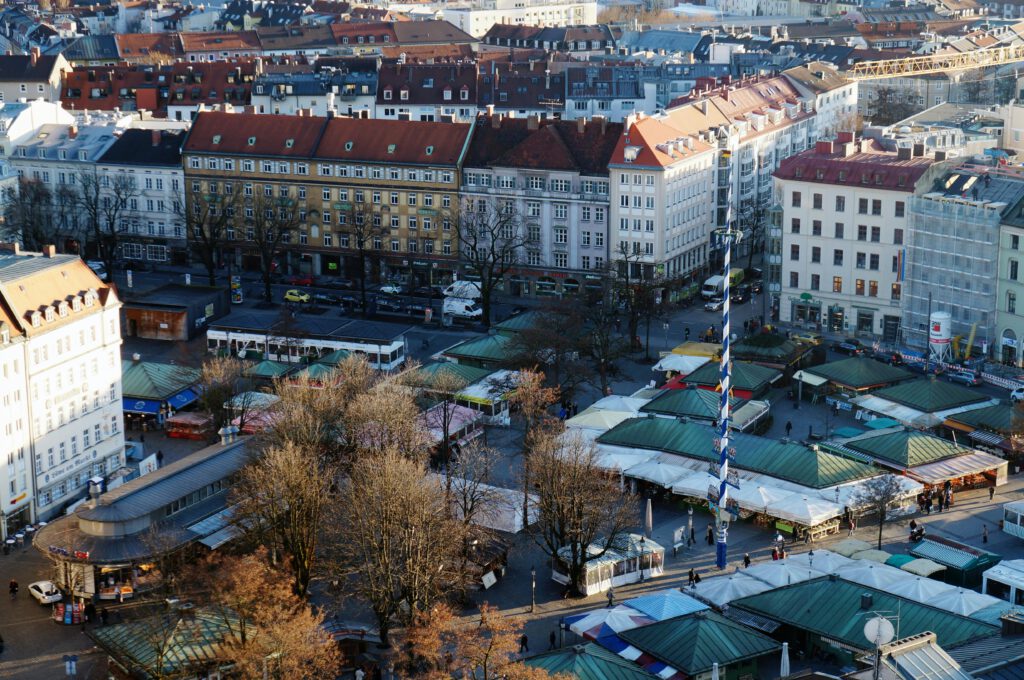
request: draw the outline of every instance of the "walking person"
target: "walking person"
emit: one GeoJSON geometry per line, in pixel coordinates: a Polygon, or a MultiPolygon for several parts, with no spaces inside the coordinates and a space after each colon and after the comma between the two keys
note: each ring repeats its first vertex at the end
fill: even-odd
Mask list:
{"type": "Polygon", "coordinates": [[[10,597],[13,601],[18,593],[19,587],[17,581],[12,578],[9,583],[9,589],[10,597]]]}
{"type": "Polygon", "coordinates": [[[709,524],[707,531],[707,543],[709,546],[714,544],[714,534],[713,525],[709,524]]]}
{"type": "Polygon", "coordinates": [[[688,586],[692,586],[693,585],[695,581],[695,577],[696,573],[694,569],[692,568],[691,567],[688,573],[688,586]]]}
{"type": "Polygon", "coordinates": [[[855,519],[851,516],[849,522],[849,527],[848,536],[852,537],[856,528],[856,523],[855,519]]]}
{"type": "Polygon", "coordinates": [[[557,638],[556,634],[553,629],[549,635],[549,650],[554,650],[557,648],[556,644],[557,638]]]}
{"type": "Polygon", "coordinates": [[[983,543],[988,543],[988,539],[989,535],[988,532],[987,525],[983,525],[983,529],[982,534],[983,543]]]}
{"type": "Polygon", "coordinates": [[[100,621],[102,626],[106,626],[108,622],[109,617],[109,613],[106,607],[102,607],[99,614],[100,621]]]}
{"type": "Polygon", "coordinates": [[[609,588],[607,595],[608,604],[606,608],[614,608],[614,592],[612,588],[609,588]]]}
{"type": "Polygon", "coordinates": [[[745,553],[744,556],[743,560],[744,568],[749,568],[751,561],[749,554],[750,553],[745,553]]]}
{"type": "Polygon", "coordinates": [[[525,633],[520,637],[519,646],[519,653],[529,653],[528,642],[528,637],[525,633]]]}
{"type": "Polygon", "coordinates": [[[989,490],[989,496],[990,502],[993,500],[995,491],[995,487],[994,485],[989,487],[988,492],[989,490]]]}
{"type": "Polygon", "coordinates": [[[788,439],[790,436],[791,432],[793,428],[793,425],[791,421],[787,421],[785,426],[786,436],[788,439]]]}

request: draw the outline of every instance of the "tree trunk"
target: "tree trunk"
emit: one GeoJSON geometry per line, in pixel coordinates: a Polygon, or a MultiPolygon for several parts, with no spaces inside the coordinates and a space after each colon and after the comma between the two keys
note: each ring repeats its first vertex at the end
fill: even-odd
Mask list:
{"type": "Polygon", "coordinates": [[[493,292],[493,286],[488,285],[485,287],[483,279],[481,281],[481,303],[482,315],[481,320],[485,329],[489,329],[491,324],[491,299],[493,292]]]}
{"type": "Polygon", "coordinates": [[[650,314],[646,318],[646,329],[645,352],[645,360],[650,360],[650,351],[649,353],[650,345],[651,317],[650,314]]]}
{"type": "Polygon", "coordinates": [[[263,283],[264,287],[264,298],[266,302],[270,302],[272,300],[271,279],[270,275],[269,268],[265,268],[262,274],[263,283]]]}
{"type": "Polygon", "coordinates": [[[878,534],[878,542],[877,547],[880,551],[882,548],[883,534],[883,530],[884,522],[886,518],[886,514],[883,508],[879,515],[878,534]]]}
{"type": "Polygon", "coordinates": [[[366,287],[365,283],[366,273],[366,257],[365,250],[361,248],[359,251],[359,278],[360,294],[362,309],[362,313],[365,318],[367,310],[366,297],[366,287]]]}

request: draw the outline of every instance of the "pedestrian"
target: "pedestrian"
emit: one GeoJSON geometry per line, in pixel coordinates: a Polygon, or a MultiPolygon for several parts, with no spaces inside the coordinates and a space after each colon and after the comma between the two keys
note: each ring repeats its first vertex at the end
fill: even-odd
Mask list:
{"type": "Polygon", "coordinates": [[[911,520],[909,524],[909,527],[912,532],[916,530],[917,526],[916,520],[912,519],[911,520]]]}
{"type": "Polygon", "coordinates": [[[698,585],[701,581],[701,577],[700,577],[699,573],[695,573],[694,578],[694,586],[698,585]]]}
{"type": "Polygon", "coordinates": [[[714,532],[713,527],[710,523],[707,530],[707,545],[714,545],[714,532]]]}
{"type": "Polygon", "coordinates": [[[99,614],[101,625],[106,626],[108,622],[109,617],[109,613],[106,607],[102,607],[99,614]]]}
{"type": "Polygon", "coordinates": [[[364,680],[365,676],[365,672],[361,667],[356,669],[355,674],[355,680],[364,680]]]}
{"type": "Polygon", "coordinates": [[[990,502],[993,500],[995,491],[995,487],[994,485],[989,487],[989,496],[990,502]]]}
{"type": "Polygon", "coordinates": [[[9,583],[9,588],[10,598],[13,599],[15,598],[18,592],[19,588],[17,581],[12,578],[9,583]]]}
{"type": "Polygon", "coordinates": [[[614,608],[614,592],[612,588],[609,588],[607,595],[608,604],[606,608],[614,608]]]}
{"type": "Polygon", "coordinates": [[[691,525],[690,530],[690,541],[691,545],[696,545],[695,533],[695,529],[691,525]]]}
{"type": "Polygon", "coordinates": [[[786,436],[788,438],[789,438],[793,427],[793,425],[791,421],[787,421],[785,426],[786,436]]]}
{"type": "Polygon", "coordinates": [[[96,615],[96,610],[95,606],[91,601],[84,607],[85,620],[90,623],[95,623],[96,615]]]}
{"type": "Polygon", "coordinates": [[[519,646],[519,653],[529,653],[528,642],[528,637],[525,633],[520,637],[519,646]]]}
{"type": "Polygon", "coordinates": [[[932,500],[930,497],[926,498],[925,509],[927,515],[930,515],[932,510],[933,502],[932,500]]]}
{"type": "Polygon", "coordinates": [[[572,416],[574,416],[578,415],[579,408],[578,403],[578,402],[573,401],[572,406],[572,416]]]}
{"type": "Polygon", "coordinates": [[[691,586],[695,583],[695,577],[696,571],[692,568],[691,567],[688,573],[688,585],[691,586]]]}
{"type": "Polygon", "coordinates": [[[855,519],[851,517],[849,521],[849,527],[848,536],[852,537],[856,528],[856,524],[855,519]]]}
{"type": "Polygon", "coordinates": [[[751,561],[749,554],[750,553],[745,553],[744,556],[743,560],[744,568],[749,568],[751,561]]]}
{"type": "Polygon", "coordinates": [[[557,647],[556,644],[557,638],[556,634],[553,629],[549,635],[549,645],[550,643],[549,649],[554,651],[557,647]]]}
{"type": "Polygon", "coordinates": [[[987,525],[983,525],[983,529],[982,534],[983,543],[987,544],[988,540],[988,532],[987,525]]]}
{"type": "Polygon", "coordinates": [[[778,548],[773,546],[771,554],[772,558],[773,561],[777,561],[779,558],[779,552],[778,548]]]}
{"type": "Polygon", "coordinates": [[[162,467],[162,464],[164,457],[162,450],[158,450],[156,456],[158,467],[162,467]]]}

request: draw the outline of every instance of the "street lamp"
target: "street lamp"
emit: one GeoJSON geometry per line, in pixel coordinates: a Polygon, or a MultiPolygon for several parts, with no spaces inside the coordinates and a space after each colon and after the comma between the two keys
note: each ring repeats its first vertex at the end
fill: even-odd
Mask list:
{"type": "Polygon", "coordinates": [[[687,535],[686,539],[688,548],[691,544],[691,537],[693,534],[693,520],[694,510],[692,505],[688,505],[688,518],[687,535]]]}
{"type": "Polygon", "coordinates": [[[641,535],[640,542],[640,549],[641,547],[640,556],[639,568],[640,574],[640,582],[643,583],[644,581],[644,574],[643,559],[645,555],[645,537],[641,535]]]}
{"type": "Polygon", "coordinates": [[[811,577],[813,570],[813,561],[814,553],[812,548],[808,553],[809,569],[809,578],[811,577]]]}
{"type": "Polygon", "coordinates": [[[532,614],[535,610],[535,604],[536,600],[535,596],[536,588],[536,570],[535,566],[531,566],[531,608],[530,610],[532,614]]]}

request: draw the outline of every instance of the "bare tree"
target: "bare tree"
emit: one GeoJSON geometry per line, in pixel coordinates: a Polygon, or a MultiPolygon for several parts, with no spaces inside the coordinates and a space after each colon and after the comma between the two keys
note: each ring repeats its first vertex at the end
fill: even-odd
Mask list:
{"type": "Polygon", "coordinates": [[[55,244],[57,235],[55,225],[52,197],[50,190],[43,182],[21,177],[17,186],[6,189],[4,193],[4,211],[3,236],[5,240],[19,241],[29,250],[40,251],[44,245],[55,244]]]}
{"type": "Polygon", "coordinates": [[[290,243],[300,224],[300,213],[297,202],[294,198],[282,196],[276,197],[261,194],[246,200],[246,206],[252,208],[252,216],[246,215],[246,229],[252,228],[252,243],[259,257],[265,300],[270,301],[272,297],[271,287],[274,264],[277,257],[283,250],[285,245],[290,243]]]}
{"type": "Polygon", "coordinates": [[[898,476],[891,474],[884,474],[866,481],[862,483],[853,496],[852,500],[854,507],[878,517],[878,550],[882,547],[883,526],[888,517],[890,510],[897,506],[899,501],[903,494],[903,488],[898,476]]]}
{"type": "Polygon", "coordinates": [[[386,451],[373,455],[367,454],[354,462],[350,477],[335,508],[338,517],[328,525],[334,534],[331,546],[339,575],[348,577],[354,594],[367,601],[377,620],[382,642],[389,646],[391,629],[396,622],[408,624],[417,612],[426,611],[439,602],[460,578],[457,568],[460,543],[460,524],[450,517],[443,492],[436,478],[428,476],[423,465],[398,452],[386,451]]]}
{"type": "Polygon", "coordinates": [[[482,322],[489,327],[494,293],[501,284],[506,274],[521,261],[522,250],[527,244],[527,233],[513,201],[505,199],[497,200],[478,199],[464,199],[453,220],[459,241],[460,254],[466,270],[478,278],[481,292],[482,322]]]}
{"type": "Polygon", "coordinates": [[[235,222],[240,202],[239,194],[235,192],[233,183],[225,182],[222,187],[219,182],[208,182],[207,193],[191,192],[186,194],[187,203],[180,215],[185,225],[186,234],[192,254],[197,257],[207,272],[209,286],[216,286],[216,271],[222,257],[224,248],[230,246],[230,242],[227,238],[228,230],[235,222]]]}
{"type": "Polygon", "coordinates": [[[91,568],[91,565],[71,561],[51,552],[44,552],[43,554],[48,562],[46,570],[45,577],[52,581],[60,588],[73,596],[76,593],[84,591],[85,579],[85,568],[91,568]]]}
{"type": "Polygon", "coordinates": [[[135,213],[135,204],[138,199],[139,193],[134,175],[129,173],[102,173],[95,168],[81,171],[77,174],[79,190],[78,205],[86,222],[86,227],[97,249],[97,258],[103,262],[107,272],[113,272],[122,235],[128,231],[129,221],[135,213]]]}
{"type": "Polygon", "coordinates": [[[530,457],[530,487],[536,495],[538,516],[534,534],[536,542],[552,560],[558,560],[565,565],[571,586],[577,592],[581,591],[587,563],[603,556],[616,540],[636,522],[638,505],[634,496],[621,492],[617,483],[597,465],[595,448],[577,435],[565,435],[549,428],[539,440],[530,457]]]}
{"type": "Polygon", "coordinates": [[[511,338],[508,363],[511,368],[533,368],[543,364],[547,379],[556,387],[562,397],[571,398],[578,386],[588,380],[590,367],[586,360],[588,345],[588,328],[579,299],[553,303],[538,312],[538,322],[531,327],[522,329],[511,338]]]}
{"type": "Polygon", "coordinates": [[[203,409],[211,415],[213,431],[217,432],[223,427],[230,424],[233,418],[239,419],[237,426],[241,429],[247,421],[251,414],[253,398],[247,391],[250,386],[244,375],[246,365],[236,357],[228,355],[210,358],[203,362],[200,373],[199,382],[200,391],[199,400],[203,409]]]}
{"type": "Polygon", "coordinates": [[[452,460],[452,427],[458,408],[457,400],[459,394],[468,384],[453,368],[443,366],[428,376],[417,377],[414,370],[410,379],[412,383],[420,388],[420,400],[429,426],[441,430],[442,440],[437,448],[439,459],[438,463],[442,469],[447,470],[452,460]]]}
{"type": "Polygon", "coordinates": [[[350,249],[356,253],[357,267],[355,274],[358,281],[362,310],[367,310],[366,289],[367,269],[374,265],[380,251],[374,244],[383,240],[384,236],[390,233],[389,225],[384,225],[382,214],[373,210],[372,205],[366,204],[353,204],[349,210],[339,214],[339,223],[343,224],[342,231],[348,234],[350,249]]]}
{"type": "Polygon", "coordinates": [[[628,323],[629,340],[634,349],[641,349],[636,346],[640,322],[645,319],[647,340],[644,345],[645,356],[649,358],[650,342],[650,328],[652,321],[661,314],[660,298],[663,284],[657,275],[655,265],[644,261],[645,256],[637,250],[629,251],[626,243],[621,243],[616,250],[616,259],[613,265],[617,270],[617,284],[616,293],[619,302],[625,306],[628,323]]]}
{"type": "Polygon", "coordinates": [[[591,381],[596,383],[603,395],[608,391],[611,379],[618,371],[616,361],[628,353],[628,345],[618,333],[620,315],[609,285],[605,285],[600,296],[587,301],[581,312],[586,324],[587,337],[585,356],[591,364],[591,381]]]}
{"type": "Polygon", "coordinates": [[[425,461],[430,442],[411,391],[390,381],[386,381],[357,396],[346,406],[345,423],[347,440],[351,449],[358,455],[384,450],[400,451],[406,456],[418,461],[425,461]]]}
{"type": "Polygon", "coordinates": [[[492,449],[474,442],[462,450],[445,473],[445,492],[450,510],[456,519],[462,522],[462,569],[464,573],[473,555],[474,547],[487,542],[493,533],[485,527],[485,522],[497,518],[501,511],[508,506],[508,501],[492,483],[494,470],[499,459],[498,453],[492,449]]]}
{"type": "Polygon", "coordinates": [[[545,387],[545,373],[536,370],[524,369],[518,372],[516,388],[509,395],[509,402],[519,410],[524,422],[523,453],[523,499],[522,515],[524,528],[529,526],[529,488],[531,476],[531,464],[532,452],[538,443],[536,431],[549,406],[558,400],[559,394],[556,388],[545,387]]]}
{"type": "MultiPolygon", "coordinates": [[[[69,244],[68,250],[80,255],[81,243],[83,239],[81,219],[79,213],[79,195],[74,185],[62,184],[53,193],[53,214],[55,238],[55,242],[62,237],[65,243],[69,244]],[[72,244],[79,244],[76,250],[72,244]]],[[[72,175],[72,180],[76,177],[72,175]]]]}

